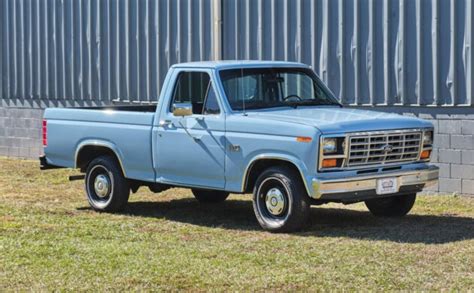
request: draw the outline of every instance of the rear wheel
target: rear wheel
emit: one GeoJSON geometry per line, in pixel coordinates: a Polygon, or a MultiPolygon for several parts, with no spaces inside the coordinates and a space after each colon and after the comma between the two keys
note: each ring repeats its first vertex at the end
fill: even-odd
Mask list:
{"type": "Polygon", "coordinates": [[[196,189],[192,189],[192,192],[195,197],[199,202],[204,203],[216,203],[225,201],[229,195],[229,193],[227,192],[214,190],[196,189]]]}
{"type": "Polygon", "coordinates": [[[271,167],[263,172],[257,179],[253,195],[253,206],[256,217],[262,228],[268,231],[275,232],[290,232],[297,231],[305,227],[309,223],[310,207],[310,203],[309,198],[298,174],[287,168],[281,167],[271,167]]]}
{"type": "Polygon", "coordinates": [[[127,204],[130,192],[130,187],[128,181],[123,175],[120,167],[115,158],[108,156],[102,156],[93,160],[89,165],[86,172],[85,185],[87,198],[91,207],[95,210],[99,211],[114,212],[122,210],[127,204]]]}
{"type": "Polygon", "coordinates": [[[366,206],[373,215],[381,217],[401,217],[406,215],[412,208],[415,202],[416,198],[416,193],[412,194],[395,196],[384,198],[371,199],[365,201],[366,206]]]}

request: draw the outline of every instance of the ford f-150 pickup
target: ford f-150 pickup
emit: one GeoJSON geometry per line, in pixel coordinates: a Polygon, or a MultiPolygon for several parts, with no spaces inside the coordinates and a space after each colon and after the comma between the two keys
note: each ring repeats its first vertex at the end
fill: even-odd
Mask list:
{"type": "Polygon", "coordinates": [[[438,168],[429,164],[433,141],[433,126],[428,121],[398,115],[343,107],[310,67],[301,63],[256,61],[225,61],[177,64],[170,68],[157,103],[152,106],[121,106],[86,108],[46,108],[43,123],[44,155],[40,157],[41,169],[65,167],[78,169],[84,173],[85,189],[89,205],[97,211],[117,212],[126,206],[130,193],[144,185],[156,193],[172,187],[189,187],[198,201],[205,203],[224,201],[230,193],[253,193],[253,208],[259,224],[268,231],[283,232],[300,230],[309,221],[310,206],[333,202],[348,204],[363,201],[374,216],[398,217],[406,215],[414,204],[417,192],[438,180],[438,168]]]}

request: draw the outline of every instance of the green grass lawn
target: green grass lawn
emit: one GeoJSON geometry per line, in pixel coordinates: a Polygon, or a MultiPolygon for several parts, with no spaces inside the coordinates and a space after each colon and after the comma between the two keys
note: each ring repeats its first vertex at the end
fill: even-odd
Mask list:
{"type": "Polygon", "coordinates": [[[156,195],[143,188],[132,196],[128,208],[121,214],[98,213],[89,209],[84,193],[82,181],[69,182],[66,176],[77,173],[70,170],[39,171],[37,162],[33,161],[0,158],[0,291],[35,290],[106,290],[143,289],[234,290],[247,291],[252,290],[379,289],[430,290],[474,290],[474,198],[451,196],[420,196],[410,215],[401,219],[382,219],[371,216],[362,204],[346,206],[336,204],[312,208],[312,225],[304,232],[293,234],[271,234],[261,230],[254,216],[249,195],[233,195],[223,204],[203,205],[194,200],[189,190],[173,189],[156,195]]]}

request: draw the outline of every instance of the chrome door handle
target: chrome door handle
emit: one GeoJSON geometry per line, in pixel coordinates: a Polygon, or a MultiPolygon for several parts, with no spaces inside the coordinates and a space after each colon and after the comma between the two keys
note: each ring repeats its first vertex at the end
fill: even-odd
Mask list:
{"type": "Polygon", "coordinates": [[[163,126],[168,126],[172,125],[172,121],[167,119],[168,120],[161,120],[159,123],[160,126],[165,127],[163,126]]]}

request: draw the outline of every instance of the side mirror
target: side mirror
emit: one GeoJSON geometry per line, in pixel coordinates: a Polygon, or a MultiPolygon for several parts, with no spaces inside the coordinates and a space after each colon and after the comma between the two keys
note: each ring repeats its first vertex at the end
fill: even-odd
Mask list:
{"type": "Polygon", "coordinates": [[[173,115],[176,116],[189,116],[193,114],[192,105],[191,103],[175,103],[177,104],[173,104],[173,115]]]}

